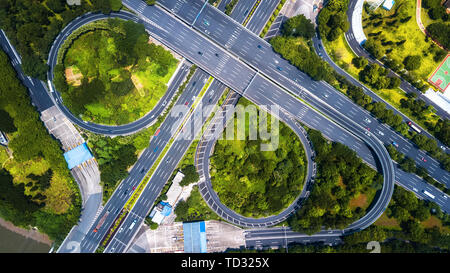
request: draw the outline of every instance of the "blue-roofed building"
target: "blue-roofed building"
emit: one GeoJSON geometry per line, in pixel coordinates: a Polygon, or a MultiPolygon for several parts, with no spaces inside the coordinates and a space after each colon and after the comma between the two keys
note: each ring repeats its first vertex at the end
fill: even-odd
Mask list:
{"type": "Polygon", "coordinates": [[[161,202],[157,204],[153,210],[151,212],[149,216],[152,220],[154,222],[160,225],[164,218],[170,215],[172,211],[172,207],[169,203],[163,202],[161,200],[161,202]]]}
{"type": "Polygon", "coordinates": [[[382,6],[385,10],[389,10],[388,11],[392,9],[392,8],[395,3],[395,1],[393,0],[385,0],[382,6]]]}
{"type": "Polygon", "coordinates": [[[89,160],[93,157],[86,144],[87,143],[84,143],[80,145],[69,151],[64,154],[64,157],[68,165],[68,168],[71,169],[89,160]]]}
{"type": "Polygon", "coordinates": [[[207,251],[205,222],[201,221],[199,222],[191,222],[183,223],[184,245],[184,253],[206,253],[207,251]]]}

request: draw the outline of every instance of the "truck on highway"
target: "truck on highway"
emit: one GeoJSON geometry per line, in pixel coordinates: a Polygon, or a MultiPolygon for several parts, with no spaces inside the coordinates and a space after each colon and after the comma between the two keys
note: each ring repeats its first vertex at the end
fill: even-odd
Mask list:
{"type": "Polygon", "coordinates": [[[423,193],[428,196],[432,199],[433,199],[436,197],[427,191],[425,190],[424,189],[423,193]]]}
{"type": "Polygon", "coordinates": [[[109,213],[109,210],[108,210],[103,217],[102,217],[93,231],[93,232],[97,232],[100,227],[101,227],[109,213]]]}
{"type": "Polygon", "coordinates": [[[135,219],[130,226],[129,229],[130,230],[134,227],[137,221],[137,219],[135,219]]]}
{"type": "Polygon", "coordinates": [[[408,124],[413,130],[420,134],[421,132],[421,130],[415,125],[410,121],[409,120],[408,124]]]}

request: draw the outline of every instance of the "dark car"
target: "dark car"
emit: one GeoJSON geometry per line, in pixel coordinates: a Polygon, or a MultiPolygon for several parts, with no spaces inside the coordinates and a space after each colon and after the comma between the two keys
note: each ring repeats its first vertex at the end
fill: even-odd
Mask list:
{"type": "Polygon", "coordinates": [[[204,54],[200,51],[198,51],[199,56],[200,55],[202,55],[204,54]]]}

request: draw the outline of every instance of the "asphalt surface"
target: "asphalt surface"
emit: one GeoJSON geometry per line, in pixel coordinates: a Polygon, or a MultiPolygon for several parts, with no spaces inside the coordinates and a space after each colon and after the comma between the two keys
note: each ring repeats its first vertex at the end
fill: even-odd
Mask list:
{"type": "Polygon", "coordinates": [[[327,230],[320,231],[312,236],[305,234],[294,232],[288,227],[277,227],[275,228],[270,228],[252,229],[245,231],[245,236],[246,248],[255,249],[277,248],[279,247],[288,248],[289,244],[302,243],[302,244],[315,243],[322,243],[328,245],[336,245],[342,243],[341,237],[342,235],[339,231],[327,230]]]}
{"type": "Polygon", "coordinates": [[[262,0],[259,4],[255,11],[248,22],[245,27],[250,31],[258,35],[259,35],[272,15],[276,8],[280,2],[280,0],[262,0]]]}
{"type": "MultiPolygon", "coordinates": [[[[110,198],[92,226],[91,231],[80,243],[80,252],[93,252],[97,247],[103,238],[133,192],[133,187],[137,187],[169,141],[172,136],[172,128],[181,122],[185,117],[187,113],[175,113],[174,116],[170,113],[161,125],[159,134],[151,139],[149,146],[142,154],[130,171],[129,176],[122,181],[110,198]],[[109,210],[108,216],[97,232],[92,232],[100,220],[109,210]]],[[[127,227],[129,219],[135,220],[139,215],[141,221],[146,217],[147,211],[152,207],[155,200],[164,185],[184,153],[183,149],[189,147],[186,142],[180,143],[175,141],[168,152],[167,155],[156,170],[149,183],[142,193],[140,198],[125,220],[122,226],[127,227]]],[[[200,92],[209,76],[201,70],[197,70],[193,75],[185,90],[174,105],[185,109],[192,106],[195,98],[200,92]]],[[[120,237],[133,235],[132,232],[137,231],[142,221],[132,230],[127,229],[122,233],[115,235],[120,237]]],[[[213,92],[222,84],[216,81],[211,84],[209,91],[213,93],[216,98],[221,96],[213,92]]]]}
{"type": "Polygon", "coordinates": [[[57,63],[57,56],[60,48],[68,36],[74,31],[86,24],[99,20],[111,18],[117,18],[139,22],[139,19],[133,14],[126,12],[112,13],[109,15],[89,13],[79,17],[69,23],[59,34],[52,45],[49,54],[48,64],[50,68],[48,74],[49,83],[52,98],[57,106],[71,122],[86,130],[99,134],[114,136],[119,135],[129,135],[137,132],[152,125],[157,119],[160,114],[164,111],[176,92],[179,86],[188,73],[190,65],[183,63],[180,68],[173,77],[172,81],[168,87],[166,92],[155,107],[143,117],[133,122],[126,124],[117,126],[105,125],[84,121],[72,114],[68,108],[64,105],[60,94],[53,84],[53,74],[54,68],[57,63]]]}
{"type": "Polygon", "coordinates": [[[239,0],[232,11],[231,16],[234,20],[242,24],[249,14],[252,8],[258,0],[239,0]]]}
{"type": "MultiPolygon", "coordinates": [[[[105,250],[105,252],[125,252],[132,241],[144,219],[148,214],[160,192],[174,170],[193,141],[192,137],[185,137],[181,133],[170,148],[151,178],[147,186],[142,193],[140,197],[125,220],[122,224],[123,231],[115,235],[105,250]],[[130,229],[131,224],[135,219],[137,222],[133,229],[130,229]]],[[[223,84],[215,80],[208,89],[202,100],[202,105],[212,105],[216,104],[225,88],[223,84]]],[[[186,129],[187,134],[193,130],[193,135],[197,135],[203,124],[211,113],[198,117],[196,116],[202,112],[202,107],[198,106],[189,120],[192,130],[186,129]]],[[[205,72],[200,72],[203,76],[210,77],[205,72]]],[[[146,166],[152,166],[150,164],[146,166]]]]}
{"type": "MultiPolygon", "coordinates": [[[[143,18],[147,29],[151,32],[157,34],[156,38],[170,45],[174,49],[179,49],[177,51],[186,55],[197,64],[226,84],[236,90],[240,90],[245,96],[248,86],[257,78],[256,75],[248,65],[242,63],[239,59],[225,51],[224,49],[213,44],[209,41],[205,39],[202,40],[200,35],[191,29],[187,31],[185,26],[179,26],[180,22],[168,17],[156,7],[149,7],[142,5],[140,1],[132,1],[134,2],[136,10],[144,14],[148,18],[143,18]],[[178,35],[180,32],[190,36],[181,37],[183,34],[178,35]],[[228,65],[226,68],[222,67],[217,68],[219,64],[222,66],[228,65]],[[199,50],[200,49],[205,51],[199,51],[203,54],[198,54],[199,50]],[[222,73],[227,76],[226,80],[222,74],[222,73]],[[177,34],[176,37],[173,37],[175,33],[177,34]],[[188,43],[189,39],[192,44],[188,43]],[[215,55],[217,52],[219,56],[215,55]],[[230,80],[230,76],[233,78],[230,80]]],[[[128,188],[125,186],[130,186],[138,183],[139,179],[135,181],[133,179],[138,178],[139,169],[142,165],[138,165],[139,162],[149,164],[143,164],[146,166],[151,166],[151,157],[154,156],[152,152],[152,143],[156,145],[153,138],[150,146],[144,153],[138,161],[136,166],[132,170],[129,177],[127,178],[128,182],[126,183],[122,183],[118,190],[113,194],[118,196],[119,198],[111,198],[107,205],[111,203],[120,203],[119,192],[126,196],[122,193],[128,188]],[[149,160],[145,162],[141,161],[145,154],[149,160]]],[[[123,233],[123,238],[114,239],[110,245],[110,251],[119,252],[125,249],[127,245],[134,235],[133,235],[131,230],[128,234],[123,233]],[[116,249],[112,244],[114,240],[118,240],[115,244],[118,248],[116,249]]],[[[127,220],[129,225],[135,215],[137,220],[139,215],[140,214],[133,214],[133,211],[137,212],[146,210],[148,211],[154,203],[149,201],[151,198],[145,203],[140,203],[143,198],[144,194],[143,194],[130,214],[132,217],[128,216],[122,226],[127,228],[127,220]]],[[[101,233],[102,228],[100,228],[99,232],[89,238],[86,238],[81,244],[83,252],[90,252],[94,251],[95,247],[102,238],[101,233]]],[[[366,140],[370,144],[377,144],[375,138],[364,135],[360,127],[355,129],[361,132],[352,132],[356,135],[366,140]]],[[[108,224],[108,220],[110,225],[114,219],[110,220],[114,215],[114,211],[111,211],[102,227],[103,227],[105,234],[108,224]]],[[[161,185],[157,185],[152,189],[146,188],[145,191],[149,190],[149,196],[152,192],[156,197],[162,187],[158,187],[161,185]]],[[[161,164],[154,175],[157,175],[159,170],[160,174],[166,171],[168,166],[160,166],[166,164],[161,164]]],[[[188,16],[192,16],[193,10],[185,7],[182,11],[183,14],[187,14],[188,16]]],[[[333,114],[329,116],[335,116],[339,114],[332,112],[335,110],[329,109],[322,109],[323,105],[319,110],[326,110],[327,114],[333,114]]],[[[357,227],[362,227],[368,224],[367,218],[365,220],[358,223],[357,227]]],[[[198,12],[203,9],[207,9],[208,6],[200,3],[198,12]]],[[[276,81],[281,86],[280,81],[286,81],[279,74],[276,81]]],[[[198,21],[197,15],[193,15],[191,23],[198,21]]],[[[306,91],[301,91],[297,94],[306,94],[310,97],[311,93],[302,93],[306,91]]],[[[173,124],[174,121],[171,122],[167,120],[163,124],[173,124]]],[[[264,74],[266,75],[271,72],[269,68],[264,74]]],[[[284,100],[280,99],[275,102],[280,102],[280,106],[284,100]]],[[[321,102],[316,102],[319,103],[313,106],[317,107],[320,106],[321,102]]],[[[285,91],[281,90],[280,93],[287,95],[285,91]]],[[[185,94],[187,91],[180,96],[180,101],[185,94]]],[[[291,95],[288,99],[296,100],[291,95]]],[[[177,149],[174,144],[170,149],[177,149]]],[[[266,90],[264,94],[260,95],[267,95],[266,93],[271,93],[266,90]]],[[[157,137],[162,136],[163,130],[161,132],[157,137]]],[[[264,82],[270,83],[268,80],[263,79],[264,82]]],[[[137,230],[138,225],[136,225],[133,230],[137,230]]],[[[168,155],[172,155],[172,151],[169,151],[168,155]]],[[[237,41],[231,41],[230,46],[235,42],[237,41]]],[[[195,3],[191,3],[195,8],[196,2],[195,3]]],[[[216,80],[213,84],[219,84],[216,80]]],[[[355,127],[351,123],[349,127],[355,127]]],[[[193,94],[188,94],[187,98],[193,94]]],[[[167,179],[162,181],[162,185],[167,179]]],[[[124,206],[114,206],[120,208],[124,206]]],[[[140,219],[138,223],[143,223],[140,219]]],[[[116,237],[122,234],[122,233],[116,235],[116,237]]],[[[129,3],[131,1],[123,1],[129,3]]],[[[309,99],[308,103],[312,103],[309,99]]],[[[144,218],[147,214],[143,214],[144,218]]],[[[233,54],[236,55],[236,54],[233,50],[233,54]]],[[[106,206],[104,211],[107,211],[106,206]]],[[[244,60],[249,63],[247,59],[244,60]]],[[[101,218],[100,215],[97,220],[101,218]]],[[[178,4],[178,0],[177,2],[174,4],[178,4]]],[[[278,71],[272,71],[276,73],[278,71]]],[[[163,149],[159,149],[160,152],[163,149]]],[[[343,122],[348,123],[349,121],[343,122]]],[[[150,185],[154,183],[149,183],[150,185]]]]}
{"type": "MultiPolygon", "coordinates": [[[[224,53],[223,49],[213,45],[211,42],[203,38],[199,37],[198,33],[191,31],[189,36],[182,35],[182,37],[173,37],[173,35],[167,35],[167,33],[174,33],[175,28],[179,32],[184,32],[187,27],[178,21],[168,17],[156,7],[147,7],[144,3],[139,1],[131,2],[124,2],[128,7],[137,12],[144,15],[143,19],[148,30],[158,39],[168,45],[173,49],[189,59],[195,56],[192,60],[198,65],[203,68],[220,80],[229,81],[225,84],[232,86],[233,89],[240,90],[245,96],[246,86],[243,90],[238,88],[242,82],[236,83],[232,81],[225,79],[216,73],[211,73],[215,71],[203,63],[203,60],[195,55],[196,50],[198,50],[200,45],[203,50],[199,56],[203,56],[208,52],[211,57],[215,53],[224,53]],[[174,45],[174,40],[183,41],[183,45],[190,47],[190,50],[184,48],[181,51],[178,46],[182,44],[178,42],[179,45],[174,45]],[[201,42],[192,40],[200,38],[201,42]]],[[[389,183],[389,187],[384,186],[380,197],[383,201],[378,203],[378,207],[374,206],[371,211],[373,215],[368,214],[355,223],[345,232],[352,232],[370,225],[370,222],[375,220],[377,215],[380,215],[384,209],[380,203],[384,203],[387,206],[393,187],[393,183],[389,183]]],[[[360,132],[355,133],[362,138],[369,137],[368,144],[377,145],[376,141],[371,139],[373,135],[368,136],[360,132]]],[[[247,71],[250,69],[243,64],[237,68],[244,68],[244,71],[239,71],[239,75],[244,75],[244,78],[252,73],[247,71]]],[[[381,161],[386,163],[388,168],[393,169],[391,161],[385,158],[381,161]]],[[[256,77],[256,73],[246,80],[252,82],[256,77]]],[[[203,10],[207,5],[197,5],[199,10],[203,10]]],[[[184,8],[182,13],[191,14],[192,12],[184,8]]],[[[231,59],[239,63],[233,56],[229,56],[228,60],[231,59]]],[[[199,16],[195,16],[191,22],[196,22],[199,16]]],[[[374,148],[385,149],[381,145],[374,148]]],[[[391,181],[394,179],[388,177],[386,181],[391,181]]],[[[221,55],[214,55],[220,59],[221,55]]],[[[324,109],[327,111],[334,111],[330,109],[324,109]]],[[[388,176],[393,173],[389,171],[388,176]]]]}
{"type": "MultiPolygon", "coordinates": [[[[356,55],[364,57],[368,59],[370,63],[377,63],[383,67],[388,68],[382,63],[370,55],[358,42],[355,38],[353,31],[353,24],[352,20],[354,19],[352,16],[353,12],[355,12],[355,7],[358,0],[350,0],[349,7],[347,12],[347,16],[350,23],[350,29],[345,33],[345,37],[349,45],[356,55]]],[[[450,114],[443,109],[432,101],[423,95],[420,90],[419,90],[413,86],[408,82],[404,80],[397,74],[390,70],[388,76],[400,78],[402,82],[401,83],[400,88],[407,93],[413,93],[417,94],[418,98],[422,99],[428,104],[433,106],[436,110],[436,114],[440,116],[441,118],[446,119],[450,119],[450,114]]]]}
{"type": "MultiPolygon", "coordinates": [[[[311,99],[312,94],[302,86],[295,83],[284,75],[280,75],[279,70],[270,60],[276,59],[279,65],[284,65],[286,71],[297,74],[301,72],[291,66],[272,51],[270,46],[254,34],[250,32],[216,9],[200,1],[191,1],[188,6],[186,2],[180,2],[183,7],[175,12],[184,16],[184,21],[193,23],[194,28],[210,37],[223,46],[222,48],[201,36],[190,28],[154,6],[146,6],[144,2],[136,1],[123,1],[124,5],[143,16],[150,25],[155,24],[159,25],[148,30],[152,33],[156,32],[161,41],[205,70],[219,80],[230,86],[237,92],[246,97],[247,88],[255,82],[261,82],[272,85],[272,89],[264,89],[264,94],[273,94],[274,90],[279,89],[281,94],[295,100],[296,105],[302,103],[280,88],[279,84],[296,95],[307,94],[304,99],[314,107],[331,117],[348,130],[366,142],[377,154],[380,159],[385,181],[378,201],[367,214],[344,231],[351,232],[365,228],[376,220],[382,213],[387,206],[393,191],[394,183],[394,167],[385,148],[374,135],[366,135],[363,128],[333,109],[316,97],[311,99]],[[213,55],[218,52],[219,57],[227,53],[229,59],[240,65],[234,66],[230,65],[229,68],[240,76],[239,82],[228,83],[233,80],[228,73],[214,71],[214,61],[204,63],[204,55],[213,55]],[[259,73],[264,72],[265,76],[276,82],[278,86],[258,74],[251,68],[236,60],[229,52],[233,53],[253,66],[259,68],[259,73]],[[172,39],[182,39],[184,47],[180,48],[172,43],[172,39]],[[195,55],[199,45],[200,45],[204,53],[195,55]],[[172,35],[160,35],[161,29],[172,35]],[[250,81],[244,88],[238,84],[250,81]],[[189,30],[189,35],[177,35],[189,30]],[[195,9],[199,12],[196,16],[191,15],[195,9]],[[209,24],[204,24],[204,19],[208,20],[209,24]],[[223,47],[228,49],[225,53],[223,47]],[[255,48],[261,49],[261,51],[255,50],[255,48]],[[261,48],[257,48],[258,43],[261,48]]],[[[275,100],[274,103],[282,106],[288,98],[275,100]]],[[[172,10],[177,3],[172,2],[168,9],[172,10]]]]}

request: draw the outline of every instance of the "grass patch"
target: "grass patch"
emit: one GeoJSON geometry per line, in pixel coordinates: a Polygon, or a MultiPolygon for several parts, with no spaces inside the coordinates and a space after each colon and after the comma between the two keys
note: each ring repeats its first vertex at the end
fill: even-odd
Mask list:
{"type": "Polygon", "coordinates": [[[392,229],[401,230],[401,228],[397,219],[393,217],[391,218],[386,215],[386,212],[385,212],[375,221],[374,225],[388,228],[392,229]]]}
{"type": "Polygon", "coordinates": [[[387,56],[401,63],[409,55],[421,55],[421,64],[419,68],[413,72],[426,81],[427,78],[439,64],[440,60],[436,62],[433,59],[433,54],[430,54],[430,47],[434,46],[431,40],[426,39],[426,37],[420,30],[416,21],[416,8],[415,1],[403,0],[398,0],[394,8],[390,11],[379,8],[374,12],[375,16],[368,14],[363,10],[363,30],[367,37],[377,33],[381,33],[373,36],[375,39],[380,40],[385,43],[390,42],[394,44],[383,46],[388,51],[387,56]],[[403,12],[411,19],[405,22],[400,22],[396,15],[401,7],[403,12]],[[404,41],[401,45],[396,44],[404,41]],[[381,18],[375,17],[380,15],[381,18]]]}
{"type": "Polygon", "coordinates": [[[61,68],[59,64],[55,71],[55,87],[60,91],[65,104],[73,113],[87,121],[104,124],[116,125],[129,123],[142,117],[156,105],[167,90],[167,84],[176,69],[178,62],[171,54],[160,46],[149,43],[149,37],[142,26],[133,22],[116,19],[109,19],[83,26],[88,30],[78,36],[74,33],[61,48],[62,64],[65,69],[61,68]]]}

